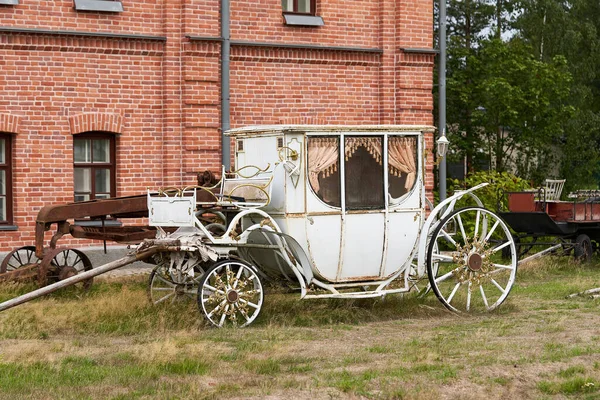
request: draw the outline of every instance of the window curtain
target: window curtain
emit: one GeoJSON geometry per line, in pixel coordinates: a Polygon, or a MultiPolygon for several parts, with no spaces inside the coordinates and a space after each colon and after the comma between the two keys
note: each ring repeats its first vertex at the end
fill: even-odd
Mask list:
{"type": "Polygon", "coordinates": [[[345,158],[347,162],[354,154],[359,147],[364,147],[375,160],[382,166],[382,141],[380,137],[354,137],[350,136],[346,137],[345,144],[345,158]]]}
{"type": "Polygon", "coordinates": [[[401,172],[407,174],[405,185],[405,189],[410,189],[414,184],[416,177],[416,166],[415,153],[416,139],[414,138],[402,137],[389,137],[388,147],[389,157],[388,161],[390,173],[395,176],[400,176],[401,172]]]}
{"type": "Polygon", "coordinates": [[[311,185],[316,193],[319,193],[320,187],[318,178],[321,173],[323,173],[325,178],[337,170],[337,166],[339,158],[339,146],[337,138],[311,138],[308,142],[308,157],[309,179],[311,185]]]}

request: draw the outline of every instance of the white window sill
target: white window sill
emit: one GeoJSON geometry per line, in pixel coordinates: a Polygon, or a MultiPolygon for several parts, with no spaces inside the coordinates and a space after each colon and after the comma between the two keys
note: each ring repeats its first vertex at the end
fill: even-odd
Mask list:
{"type": "Polygon", "coordinates": [[[99,0],[74,0],[74,6],[77,11],[90,11],[111,12],[118,13],[124,11],[121,1],[99,0]]]}
{"type": "Polygon", "coordinates": [[[294,14],[284,14],[285,24],[295,26],[313,26],[317,27],[319,26],[323,26],[324,24],[323,18],[319,16],[306,15],[294,14]]]}

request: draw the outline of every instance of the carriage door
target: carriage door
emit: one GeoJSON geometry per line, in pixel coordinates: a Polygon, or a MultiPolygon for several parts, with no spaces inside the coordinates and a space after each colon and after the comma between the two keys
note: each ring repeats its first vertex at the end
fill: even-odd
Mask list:
{"type": "Polygon", "coordinates": [[[381,269],[385,235],[385,209],[383,155],[383,136],[359,136],[343,135],[343,156],[342,183],[343,201],[342,244],[340,266],[337,279],[339,281],[379,277],[381,269]]]}

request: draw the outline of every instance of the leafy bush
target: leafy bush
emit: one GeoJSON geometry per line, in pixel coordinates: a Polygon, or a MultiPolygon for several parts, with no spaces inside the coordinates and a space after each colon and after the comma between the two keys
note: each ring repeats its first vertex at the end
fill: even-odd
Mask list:
{"type": "Polygon", "coordinates": [[[474,194],[482,201],[485,207],[491,210],[506,210],[508,205],[506,195],[507,192],[516,192],[531,188],[531,184],[525,180],[507,172],[487,171],[481,171],[470,174],[463,182],[456,179],[449,179],[447,184],[448,190],[448,196],[452,195],[455,191],[471,188],[481,183],[489,183],[489,185],[477,190],[474,194]]]}

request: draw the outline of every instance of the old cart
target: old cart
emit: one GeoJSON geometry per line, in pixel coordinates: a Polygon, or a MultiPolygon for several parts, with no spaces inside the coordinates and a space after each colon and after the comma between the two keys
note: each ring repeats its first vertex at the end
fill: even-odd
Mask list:
{"type": "Polygon", "coordinates": [[[542,188],[539,192],[529,191],[507,193],[508,203],[508,211],[499,213],[516,234],[515,239],[517,243],[518,254],[521,258],[534,248],[543,248],[536,253],[520,261],[522,262],[559,249],[572,252],[575,257],[584,261],[590,261],[596,243],[600,242],[600,191],[594,190],[580,190],[569,194],[571,200],[567,201],[560,200],[560,192],[553,191],[551,196],[542,188]]]}
{"type": "Polygon", "coordinates": [[[150,279],[149,290],[152,303],[157,303],[192,294],[196,297],[201,312],[214,326],[249,325],[260,313],[264,295],[262,282],[267,279],[290,283],[298,288],[302,299],[329,298],[367,298],[411,291],[420,278],[428,276],[429,287],[448,309],[455,311],[493,310],[506,299],[516,278],[517,258],[513,237],[501,218],[483,207],[473,192],[482,185],[457,193],[429,211],[426,206],[424,133],[433,131],[432,127],[413,126],[259,126],[230,130],[229,135],[235,140],[235,173],[222,172],[219,182],[174,190],[170,189],[148,194],[143,208],[139,203],[143,197],[105,200],[52,207],[39,213],[36,247],[19,250],[27,261],[16,263],[12,271],[30,270],[38,263],[37,274],[46,287],[0,305],[0,311],[69,284],[85,281],[96,275],[140,259],[157,264],[150,279]],[[130,256],[90,271],[63,265],[55,257],[65,251],[56,249],[56,241],[67,232],[72,236],[140,243],[130,256]],[[149,227],[83,229],[69,224],[68,219],[86,216],[123,218],[148,214],[149,227]],[[58,228],[48,248],[43,247],[43,231],[56,222],[58,228]],[[456,202],[464,196],[472,197],[477,205],[455,210],[456,202]],[[53,282],[47,282],[51,270],[53,282]]]}

